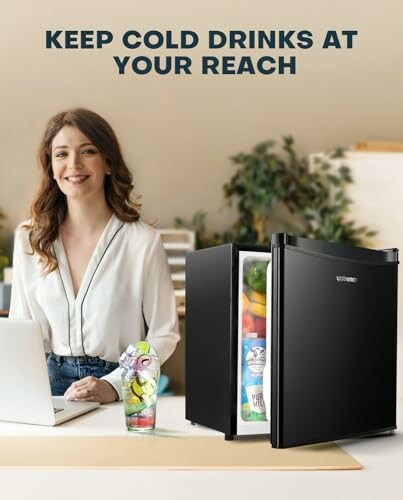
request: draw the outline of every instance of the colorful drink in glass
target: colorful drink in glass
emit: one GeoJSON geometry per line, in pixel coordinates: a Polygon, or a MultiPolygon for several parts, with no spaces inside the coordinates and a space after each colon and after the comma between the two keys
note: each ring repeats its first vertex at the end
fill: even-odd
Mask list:
{"type": "Polygon", "coordinates": [[[127,429],[131,431],[152,431],[155,427],[158,381],[159,381],[160,371],[159,361],[157,355],[148,342],[141,341],[134,345],[130,345],[122,355],[120,359],[125,417],[127,429]]]}

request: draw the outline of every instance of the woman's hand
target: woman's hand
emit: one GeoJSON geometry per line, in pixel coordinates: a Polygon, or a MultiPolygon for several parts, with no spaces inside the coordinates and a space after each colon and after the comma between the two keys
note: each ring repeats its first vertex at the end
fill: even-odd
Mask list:
{"type": "Polygon", "coordinates": [[[71,384],[64,395],[65,399],[72,401],[91,401],[103,403],[109,403],[118,400],[118,394],[110,383],[105,380],[90,376],[88,376],[71,384]]]}

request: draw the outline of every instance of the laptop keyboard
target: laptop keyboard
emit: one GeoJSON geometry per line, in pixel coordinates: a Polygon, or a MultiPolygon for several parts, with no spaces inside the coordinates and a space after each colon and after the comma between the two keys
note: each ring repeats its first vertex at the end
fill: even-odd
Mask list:
{"type": "Polygon", "coordinates": [[[56,413],[57,413],[64,410],[64,408],[53,408],[55,414],[56,413]]]}

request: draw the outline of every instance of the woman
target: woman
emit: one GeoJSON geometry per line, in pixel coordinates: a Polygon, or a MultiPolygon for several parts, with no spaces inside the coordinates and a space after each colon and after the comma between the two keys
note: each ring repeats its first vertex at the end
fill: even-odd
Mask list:
{"type": "Polygon", "coordinates": [[[40,322],[48,358],[48,369],[53,395],[64,395],[69,400],[109,402],[123,398],[118,361],[121,353],[128,345],[144,338],[147,329],[147,339],[157,352],[162,363],[172,354],[179,339],[175,299],[165,253],[157,232],[139,220],[139,205],[129,199],[133,188],[132,177],[123,159],[117,139],[110,125],[96,113],[83,109],[75,109],[55,115],[49,122],[40,145],[39,156],[41,171],[40,187],[31,207],[31,219],[17,229],[14,248],[12,295],[9,317],[35,319],[40,322]]]}

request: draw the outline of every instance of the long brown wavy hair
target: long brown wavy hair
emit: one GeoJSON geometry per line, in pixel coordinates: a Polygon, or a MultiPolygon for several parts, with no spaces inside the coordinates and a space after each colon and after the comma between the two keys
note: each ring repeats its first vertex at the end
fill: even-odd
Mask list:
{"type": "Polygon", "coordinates": [[[80,130],[98,149],[110,167],[111,175],[106,175],[104,187],[107,204],[119,219],[124,222],[134,222],[139,219],[141,204],[130,199],[130,195],[133,189],[133,178],[123,158],[117,138],[111,126],[99,115],[87,109],[78,108],[59,113],[50,119],[43,134],[38,153],[38,157],[41,176],[38,190],[30,207],[31,216],[30,221],[23,227],[29,230],[29,240],[33,252],[39,256],[39,260],[43,267],[43,274],[46,275],[58,268],[57,260],[53,249],[53,243],[58,237],[60,227],[67,215],[67,205],[66,196],[62,193],[53,177],[51,148],[54,137],[64,126],[71,126],[80,130]]]}

